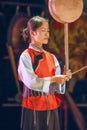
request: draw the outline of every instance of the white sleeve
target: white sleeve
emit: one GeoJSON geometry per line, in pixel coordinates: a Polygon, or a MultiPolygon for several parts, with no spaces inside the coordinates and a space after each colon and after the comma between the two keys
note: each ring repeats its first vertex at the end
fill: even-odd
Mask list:
{"type": "MultiPolygon", "coordinates": [[[[54,55],[54,59],[56,67],[56,71],[55,75],[60,75],[61,73],[61,69],[58,61],[56,57],[54,55]]],[[[59,90],[58,88],[59,92],[59,93],[64,94],[65,92],[65,86],[67,85],[63,84],[64,85],[58,84],[59,90]]]]}
{"type": "Polygon", "coordinates": [[[49,91],[50,82],[51,78],[50,77],[44,78],[38,78],[38,77],[35,73],[33,69],[32,62],[31,61],[31,57],[26,53],[22,53],[19,60],[18,73],[22,81],[26,86],[27,87],[33,90],[46,92],[47,94],[49,91]]]}

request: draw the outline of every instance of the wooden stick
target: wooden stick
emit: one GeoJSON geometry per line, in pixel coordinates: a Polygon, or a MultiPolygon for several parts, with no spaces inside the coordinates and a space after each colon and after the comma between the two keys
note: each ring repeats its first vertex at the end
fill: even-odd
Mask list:
{"type": "Polygon", "coordinates": [[[68,42],[68,23],[65,23],[64,26],[64,38],[65,50],[65,60],[66,68],[69,69],[69,55],[68,42]]]}
{"type": "Polygon", "coordinates": [[[83,67],[80,69],[72,73],[72,75],[73,75],[85,69],[87,69],[87,66],[86,66],[84,67],[83,67]]]}

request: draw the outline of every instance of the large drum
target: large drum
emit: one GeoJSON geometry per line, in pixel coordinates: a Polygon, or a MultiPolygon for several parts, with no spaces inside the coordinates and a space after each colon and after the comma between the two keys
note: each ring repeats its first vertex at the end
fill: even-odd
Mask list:
{"type": "Polygon", "coordinates": [[[68,50],[69,52],[68,47],[68,23],[69,23],[73,22],[79,18],[82,13],[83,7],[83,0],[49,0],[48,5],[50,13],[55,20],[59,22],[64,24],[64,32],[65,36],[64,34],[65,38],[64,36],[65,48],[65,61],[66,67],[68,70],[69,66],[69,54],[68,50]]]}
{"type": "Polygon", "coordinates": [[[73,22],[79,18],[82,13],[83,9],[83,0],[49,0],[49,5],[48,5],[50,13],[55,20],[61,23],[69,23],[73,22]]]}

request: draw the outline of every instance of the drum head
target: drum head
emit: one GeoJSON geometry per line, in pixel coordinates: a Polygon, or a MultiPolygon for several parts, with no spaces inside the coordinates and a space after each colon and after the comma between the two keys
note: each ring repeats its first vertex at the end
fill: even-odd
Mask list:
{"type": "Polygon", "coordinates": [[[13,17],[9,26],[8,31],[7,40],[7,44],[11,44],[13,48],[14,54],[18,54],[19,55],[24,49],[28,47],[28,43],[24,43],[23,37],[22,36],[22,32],[24,28],[26,28],[28,20],[28,16],[25,14],[21,12],[17,14],[13,16],[13,17]]]}
{"type": "Polygon", "coordinates": [[[83,0],[49,0],[48,6],[49,8],[50,13],[55,20],[61,23],[69,23],[73,22],[79,18],[82,13],[83,9],[83,0]]]}

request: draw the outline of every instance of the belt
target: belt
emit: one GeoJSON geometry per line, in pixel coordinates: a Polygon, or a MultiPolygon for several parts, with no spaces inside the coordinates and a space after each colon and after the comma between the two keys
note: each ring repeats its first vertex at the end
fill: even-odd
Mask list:
{"type": "Polygon", "coordinates": [[[46,96],[47,94],[43,92],[31,90],[29,92],[29,96],[46,96]]]}

